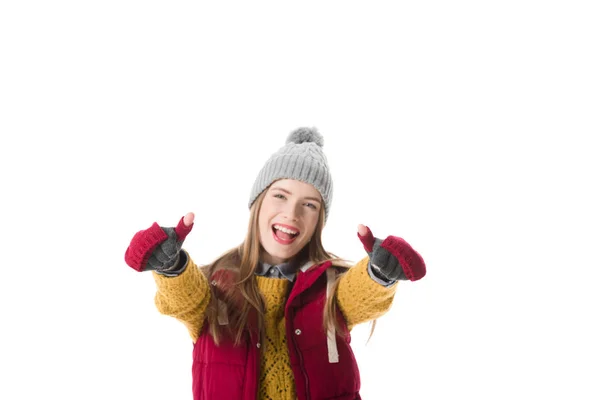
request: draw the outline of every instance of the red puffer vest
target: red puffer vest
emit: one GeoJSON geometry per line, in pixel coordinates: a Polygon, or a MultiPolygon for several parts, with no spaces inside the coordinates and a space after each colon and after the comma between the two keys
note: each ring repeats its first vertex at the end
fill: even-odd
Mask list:
{"type": "MultiPolygon", "coordinates": [[[[323,329],[322,325],[328,282],[334,274],[325,271],[332,266],[330,261],[309,268],[300,270],[285,306],[286,334],[291,366],[294,376],[298,400],[355,400],[359,399],[360,379],[357,363],[350,345],[350,336],[343,317],[339,309],[337,317],[344,330],[344,338],[327,334],[323,329]]],[[[234,346],[232,341],[224,338],[217,347],[207,329],[206,323],[194,347],[192,372],[194,400],[256,400],[260,376],[260,343],[257,335],[249,331],[240,346],[234,346]]]]}

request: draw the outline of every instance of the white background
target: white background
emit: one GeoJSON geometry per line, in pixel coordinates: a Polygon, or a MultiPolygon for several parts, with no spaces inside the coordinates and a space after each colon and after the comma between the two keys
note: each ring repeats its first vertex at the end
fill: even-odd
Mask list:
{"type": "Polygon", "coordinates": [[[288,133],[299,126],[315,126],[322,132],[335,186],[331,214],[323,234],[326,249],[356,262],[365,254],[356,236],[356,224],[366,223],[379,238],[392,234],[406,238],[424,257],[429,271],[423,281],[401,283],[391,311],[379,320],[373,339],[366,345],[370,325],[356,327],[352,343],[360,364],[364,399],[529,399],[533,398],[594,399],[600,398],[599,291],[599,121],[600,101],[599,14],[592,2],[576,1],[240,2],[124,1],[4,1],[0,7],[1,260],[0,399],[191,399],[191,342],[183,325],[155,310],[153,276],[135,272],[124,263],[123,254],[134,233],[153,224],[173,225],[188,211],[196,212],[196,224],[185,245],[198,263],[206,263],[243,240],[248,217],[247,200],[253,180],[267,157],[282,146],[288,133]]]}

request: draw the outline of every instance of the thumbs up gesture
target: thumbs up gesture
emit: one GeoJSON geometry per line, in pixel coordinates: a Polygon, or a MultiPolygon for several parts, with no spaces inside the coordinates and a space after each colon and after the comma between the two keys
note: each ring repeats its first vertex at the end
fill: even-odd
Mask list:
{"type": "Polygon", "coordinates": [[[426,275],[426,268],[423,259],[404,239],[394,236],[389,236],[383,241],[373,236],[371,230],[365,225],[359,224],[357,234],[370,258],[371,264],[376,267],[383,276],[391,281],[404,280],[417,281],[426,275]]]}
{"type": "Polygon", "coordinates": [[[181,218],[176,227],[161,228],[156,222],[148,229],[137,232],[133,237],[125,253],[125,262],[132,268],[137,271],[155,270],[158,272],[165,271],[177,265],[179,258],[179,253],[186,237],[192,229],[194,218],[194,213],[189,213],[181,218]]]}

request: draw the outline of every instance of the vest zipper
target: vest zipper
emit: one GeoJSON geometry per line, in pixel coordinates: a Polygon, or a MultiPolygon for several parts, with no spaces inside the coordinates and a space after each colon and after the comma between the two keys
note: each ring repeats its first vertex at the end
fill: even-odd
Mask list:
{"type": "Polygon", "coordinates": [[[292,341],[293,339],[295,349],[297,354],[300,361],[300,366],[303,373],[305,379],[305,383],[306,399],[310,400],[310,398],[308,376],[305,370],[304,365],[304,364],[301,352],[298,349],[298,347],[295,336],[291,335],[293,336],[292,341]]]}

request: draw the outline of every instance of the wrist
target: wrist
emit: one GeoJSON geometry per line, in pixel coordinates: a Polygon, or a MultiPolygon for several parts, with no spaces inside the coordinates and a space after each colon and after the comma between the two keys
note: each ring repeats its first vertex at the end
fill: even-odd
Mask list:
{"type": "Polygon", "coordinates": [[[177,276],[184,272],[186,268],[188,262],[188,258],[187,254],[184,250],[180,250],[178,254],[176,260],[173,265],[167,268],[163,268],[159,270],[156,270],[157,273],[166,276],[171,276],[169,277],[177,276]]]}
{"type": "Polygon", "coordinates": [[[383,286],[387,287],[392,285],[397,282],[397,280],[388,278],[381,270],[381,268],[369,261],[367,269],[370,277],[376,282],[383,286]]]}

